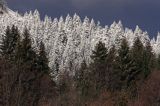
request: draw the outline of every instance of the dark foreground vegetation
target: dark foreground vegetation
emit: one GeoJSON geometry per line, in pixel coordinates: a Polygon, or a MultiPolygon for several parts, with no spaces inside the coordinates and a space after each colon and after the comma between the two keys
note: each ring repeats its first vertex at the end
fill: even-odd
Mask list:
{"type": "Polygon", "coordinates": [[[66,72],[61,72],[56,83],[55,83],[50,75],[50,70],[48,66],[48,61],[43,42],[39,43],[39,50],[33,50],[29,32],[26,28],[21,36],[17,27],[13,26],[11,28],[7,27],[6,33],[2,40],[0,47],[0,90],[0,106],[160,106],[160,70],[160,56],[156,56],[152,51],[152,49],[149,40],[145,46],[141,43],[140,39],[137,37],[132,47],[130,48],[126,39],[124,38],[121,43],[119,50],[116,50],[114,46],[113,46],[108,50],[103,42],[99,42],[96,46],[91,57],[92,61],[90,64],[86,64],[85,60],[81,64],[81,68],[75,72],[75,76],[71,76],[66,72]]]}

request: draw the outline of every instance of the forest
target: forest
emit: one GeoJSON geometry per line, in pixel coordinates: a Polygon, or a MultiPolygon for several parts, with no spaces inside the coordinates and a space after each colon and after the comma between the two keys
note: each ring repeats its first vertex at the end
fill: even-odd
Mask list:
{"type": "MultiPolygon", "coordinates": [[[[85,60],[81,63],[81,67],[77,70],[76,70],[74,75],[70,75],[68,71],[61,72],[56,81],[52,79],[55,79],[51,75],[52,69],[48,66],[49,62],[47,53],[46,52],[44,42],[40,42],[38,50],[33,48],[32,43],[31,35],[26,27],[22,35],[16,25],[11,27],[8,26],[0,44],[0,106],[159,106],[160,104],[160,55],[154,54],[149,40],[144,46],[139,37],[135,38],[134,42],[132,47],[130,47],[126,38],[124,37],[121,42],[119,49],[117,50],[114,45],[109,49],[106,48],[105,43],[100,41],[96,44],[95,48],[92,52],[90,64],[87,64],[85,60]]],[[[69,69],[72,69],[72,65],[70,65],[69,69]]]]}

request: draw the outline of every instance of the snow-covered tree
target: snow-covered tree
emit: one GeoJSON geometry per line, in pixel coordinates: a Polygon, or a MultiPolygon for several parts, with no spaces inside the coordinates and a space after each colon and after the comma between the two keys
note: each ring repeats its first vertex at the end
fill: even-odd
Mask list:
{"type": "MultiPolygon", "coordinates": [[[[88,65],[91,61],[90,55],[92,54],[92,51],[97,43],[100,41],[105,42],[105,48],[106,46],[109,50],[114,44],[116,49],[118,49],[123,38],[126,37],[127,41],[128,41],[129,47],[132,47],[136,36],[140,37],[140,41],[141,40],[143,45],[145,45],[147,41],[150,41],[148,33],[144,32],[137,26],[136,30],[132,31],[131,29],[125,28],[120,20],[117,24],[117,22],[114,22],[111,26],[107,27],[109,26],[101,27],[100,22],[96,23],[92,18],[91,20],[87,17],[86,16],[82,22],[81,17],[76,14],[75,13],[73,17],[69,15],[65,18],[61,16],[60,19],[56,18],[52,20],[51,17],[46,16],[44,20],[40,20],[40,14],[37,9],[33,12],[31,11],[29,12],[24,14],[24,16],[20,15],[12,10],[8,9],[8,13],[4,13],[3,15],[0,15],[0,24],[1,22],[0,31],[0,42],[2,41],[2,37],[5,33],[5,29],[9,26],[13,25],[18,26],[21,35],[26,27],[31,35],[32,48],[37,51],[41,41],[44,42],[44,45],[46,49],[46,53],[49,60],[49,67],[53,70],[55,66],[55,62],[58,62],[60,71],[65,69],[71,65],[71,60],[74,68],[72,69],[73,73],[78,68],[80,68],[82,62],[84,59],[88,65]]],[[[152,41],[151,46],[153,47],[153,51],[157,54],[160,53],[160,49],[159,48],[160,42],[157,37],[154,42],[152,41]]]]}

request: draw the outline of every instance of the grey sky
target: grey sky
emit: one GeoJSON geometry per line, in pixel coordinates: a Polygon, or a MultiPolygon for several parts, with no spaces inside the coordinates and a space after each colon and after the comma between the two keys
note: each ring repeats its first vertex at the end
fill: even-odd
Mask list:
{"type": "Polygon", "coordinates": [[[46,16],[44,15],[46,14],[54,18],[55,17],[60,17],[61,15],[65,16],[69,13],[71,15],[75,13],[79,14],[82,18],[85,16],[90,16],[88,17],[93,18],[97,21],[100,21],[102,25],[109,24],[111,24],[115,19],[115,21],[122,20],[124,26],[134,29],[137,24],[144,30],[148,31],[150,35],[155,36],[158,30],[160,30],[160,12],[159,14],[160,8],[160,0],[7,0],[9,7],[14,10],[18,10],[19,12],[23,13],[26,11],[37,9],[40,11],[42,17],[46,16]]]}

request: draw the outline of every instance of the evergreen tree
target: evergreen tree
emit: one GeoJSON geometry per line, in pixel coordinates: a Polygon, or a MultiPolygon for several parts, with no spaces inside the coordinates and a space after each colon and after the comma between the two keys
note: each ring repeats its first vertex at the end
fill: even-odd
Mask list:
{"type": "Polygon", "coordinates": [[[22,47],[21,45],[22,48],[21,53],[22,51],[21,56],[23,57],[21,57],[23,62],[26,63],[28,63],[28,65],[33,67],[36,68],[35,64],[36,66],[37,56],[32,47],[32,43],[30,37],[29,31],[26,29],[25,29],[23,34],[24,38],[22,41],[22,47]]]}
{"type": "Polygon", "coordinates": [[[9,48],[10,42],[11,30],[9,26],[8,26],[6,30],[6,32],[2,39],[2,42],[0,47],[1,51],[1,56],[5,58],[9,58],[10,53],[9,48]]]}
{"type": "Polygon", "coordinates": [[[91,57],[94,62],[99,63],[105,62],[107,55],[107,47],[106,49],[105,44],[100,41],[99,42],[96,46],[94,51],[91,53],[93,53],[91,57]]]}
{"type": "Polygon", "coordinates": [[[90,79],[91,76],[89,76],[89,70],[85,61],[83,61],[81,65],[81,68],[77,71],[75,76],[76,82],[76,87],[79,92],[80,97],[85,98],[91,95],[89,95],[90,93],[89,92],[91,91],[91,87],[92,87],[90,79]]]}
{"type": "Polygon", "coordinates": [[[11,55],[12,60],[15,60],[16,56],[16,48],[18,43],[19,45],[20,40],[20,36],[18,28],[13,25],[12,27],[11,34],[12,39],[11,40],[11,46],[10,44],[11,48],[10,46],[12,52],[11,55]]]}
{"type": "Polygon", "coordinates": [[[46,55],[44,43],[42,42],[41,41],[40,45],[38,59],[38,67],[41,71],[45,71],[45,72],[49,71],[48,63],[48,59],[46,55]]]}
{"type": "Polygon", "coordinates": [[[22,44],[20,36],[18,40],[17,38],[17,42],[15,52],[15,60],[18,64],[22,62],[23,58],[22,60],[22,53],[23,51],[22,44]]]}
{"type": "Polygon", "coordinates": [[[94,62],[90,65],[93,76],[92,74],[93,78],[93,80],[95,84],[96,89],[98,90],[105,86],[106,82],[106,68],[105,70],[106,66],[105,67],[106,63],[107,55],[107,50],[104,43],[100,42],[96,45],[94,52],[93,50],[93,53],[91,57],[93,61],[94,62]]]}
{"type": "Polygon", "coordinates": [[[7,59],[13,61],[15,60],[15,57],[16,53],[15,55],[18,40],[20,39],[20,35],[18,29],[18,28],[13,25],[11,29],[8,27],[7,26],[6,33],[6,34],[3,38],[1,46],[1,55],[3,56],[7,59]]]}
{"type": "Polygon", "coordinates": [[[155,64],[155,60],[154,55],[152,51],[152,48],[149,41],[146,43],[146,44],[144,52],[144,57],[143,55],[144,64],[143,62],[144,66],[144,77],[146,77],[150,74],[151,70],[152,69],[153,69],[155,65],[153,64],[155,64]]]}
{"type": "Polygon", "coordinates": [[[117,68],[119,71],[121,79],[121,82],[124,86],[129,84],[126,83],[128,82],[127,79],[129,77],[129,73],[131,72],[133,67],[132,66],[132,62],[130,54],[130,50],[127,40],[124,38],[121,43],[120,49],[118,51],[117,62],[116,60],[117,64],[117,68]]]}
{"type": "Polygon", "coordinates": [[[111,91],[118,90],[120,89],[120,84],[121,80],[120,82],[121,75],[120,77],[121,74],[119,70],[117,70],[116,54],[117,53],[115,47],[116,46],[112,46],[109,51],[108,54],[106,61],[106,83],[107,89],[111,91]]]}
{"type": "Polygon", "coordinates": [[[35,51],[34,51],[32,47],[32,43],[30,37],[30,35],[28,29],[25,29],[23,34],[24,38],[21,43],[21,45],[19,45],[19,49],[21,49],[17,51],[21,51],[17,54],[21,57],[19,57],[21,63],[26,65],[31,70],[38,70],[37,67],[38,61],[37,60],[38,56],[35,51]]]}
{"type": "MultiPolygon", "coordinates": [[[[144,71],[143,67],[144,69],[143,65],[144,67],[143,62],[144,64],[143,60],[144,62],[143,57],[144,51],[144,47],[142,43],[139,38],[140,37],[137,37],[134,42],[133,46],[131,50],[131,54],[132,58],[131,56],[133,62],[134,68],[133,69],[129,74],[128,78],[127,79],[129,82],[135,79],[135,78],[139,78],[138,75],[141,75],[143,74],[143,69],[144,71]]],[[[139,76],[141,77],[143,76],[139,76]]]]}

